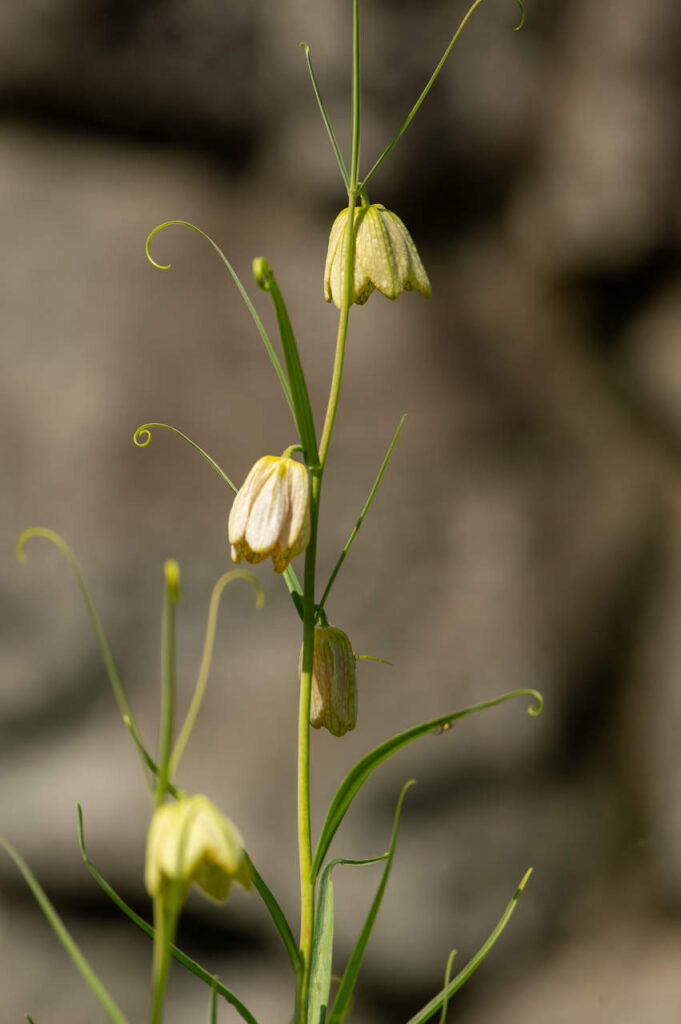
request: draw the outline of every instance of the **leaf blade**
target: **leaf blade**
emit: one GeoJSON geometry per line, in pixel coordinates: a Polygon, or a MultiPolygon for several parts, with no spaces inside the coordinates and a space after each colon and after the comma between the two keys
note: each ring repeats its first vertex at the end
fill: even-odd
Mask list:
{"type": "Polygon", "coordinates": [[[525,874],[496,926],[490,935],[477,952],[465,966],[446,987],[441,990],[432,1000],[407,1022],[407,1024],[423,1024],[432,1017],[443,1004],[447,1000],[467,981],[484,959],[498,939],[515,909],[518,900],[533,870],[531,867],[525,874]]]}
{"type": "Polygon", "coordinates": [[[402,788],[398,800],[394,818],[391,840],[386,859],[386,863],[378,889],[371,906],[364,925],[344,972],[329,1016],[329,1024],[341,1024],[349,1008],[352,995],[367,944],[381,904],[390,873],[395,851],[401,811],[404,798],[408,789],[414,784],[416,780],[409,780],[402,788]]]}
{"type": "Polygon", "coordinates": [[[82,977],[114,1024],[128,1024],[127,1019],[120,1009],[111,995],[97,976],[66,928],[63,922],[29,867],[18,852],[4,837],[0,836],[0,844],[16,865],[60,942],[82,977]]]}
{"type": "Polygon", "coordinates": [[[523,695],[532,696],[536,705],[528,707],[528,712],[533,715],[539,714],[544,701],[538,691],[526,687],[509,692],[493,699],[476,704],[427,722],[398,734],[377,747],[362,758],[351,770],[341,784],[332,801],[319,837],[312,866],[312,878],[316,879],[329,846],[349,807],[360,788],[377,767],[400,749],[429,732],[475,713],[482,711],[523,695]]]}

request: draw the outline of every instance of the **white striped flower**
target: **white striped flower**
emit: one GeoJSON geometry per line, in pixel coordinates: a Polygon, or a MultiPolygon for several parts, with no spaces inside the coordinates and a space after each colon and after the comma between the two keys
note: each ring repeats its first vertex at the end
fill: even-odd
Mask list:
{"type": "MultiPolygon", "coordinates": [[[[379,203],[366,207],[355,207],[355,244],[354,273],[351,303],[364,304],[375,288],[392,301],[404,291],[416,289],[429,298],[431,294],[431,286],[426,272],[410,234],[400,218],[379,203]]],[[[324,290],[326,301],[341,307],[344,283],[343,262],[344,242],[348,220],[348,208],[338,215],[331,228],[324,275],[324,290]]]]}
{"type": "Polygon", "coordinates": [[[246,889],[250,888],[251,882],[250,870],[244,853],[241,835],[231,821],[205,796],[197,795],[159,806],[153,815],[148,834],[145,870],[146,887],[151,896],[158,896],[167,892],[169,886],[178,886],[182,900],[193,881],[208,895],[219,902],[226,901],[233,881],[239,882],[246,889]]]}
{"type": "Polygon", "coordinates": [[[228,534],[233,562],[239,563],[244,558],[254,565],[271,555],[275,571],[280,573],[285,570],[292,558],[304,551],[310,540],[310,504],[308,471],[304,465],[288,457],[264,456],[256,462],[235,498],[229,515],[228,534]]]}
{"type": "Polygon", "coordinates": [[[333,735],[338,737],[355,728],[357,719],[357,699],[356,660],[349,637],[339,627],[315,627],[314,634],[314,648],[311,687],[310,724],[317,729],[324,727],[333,735]]]}

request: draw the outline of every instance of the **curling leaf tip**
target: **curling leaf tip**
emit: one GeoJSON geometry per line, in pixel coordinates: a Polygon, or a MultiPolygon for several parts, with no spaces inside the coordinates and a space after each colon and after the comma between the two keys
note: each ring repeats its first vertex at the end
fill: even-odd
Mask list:
{"type": "Polygon", "coordinates": [[[527,692],[534,697],[535,703],[536,704],[528,706],[528,714],[534,717],[538,716],[541,712],[543,708],[543,697],[540,692],[530,688],[527,692]]]}
{"type": "Polygon", "coordinates": [[[157,262],[152,256],[150,250],[150,244],[155,235],[165,227],[177,222],[168,221],[170,222],[164,222],[158,225],[151,231],[146,240],[145,247],[145,253],[150,263],[156,268],[164,270],[171,268],[172,264],[163,265],[157,262]]]}
{"type": "Polygon", "coordinates": [[[149,427],[152,424],[143,424],[136,429],[133,435],[133,441],[135,445],[142,448],[147,446],[150,444],[152,437],[149,427]]]}
{"type": "Polygon", "coordinates": [[[525,9],[522,0],[516,0],[521,13],[521,19],[517,26],[514,27],[513,31],[519,31],[523,26],[525,22],[525,9]]]}

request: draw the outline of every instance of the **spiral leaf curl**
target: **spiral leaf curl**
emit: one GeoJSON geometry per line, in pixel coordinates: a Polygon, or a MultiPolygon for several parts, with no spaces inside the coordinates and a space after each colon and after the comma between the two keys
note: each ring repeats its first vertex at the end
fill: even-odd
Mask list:
{"type": "Polygon", "coordinates": [[[180,430],[168,424],[157,422],[151,422],[140,425],[133,434],[134,444],[143,449],[150,444],[152,439],[151,428],[162,428],[171,431],[180,437],[198,452],[215,470],[224,482],[236,493],[238,488],[210,455],[195,442],[180,430]]]}

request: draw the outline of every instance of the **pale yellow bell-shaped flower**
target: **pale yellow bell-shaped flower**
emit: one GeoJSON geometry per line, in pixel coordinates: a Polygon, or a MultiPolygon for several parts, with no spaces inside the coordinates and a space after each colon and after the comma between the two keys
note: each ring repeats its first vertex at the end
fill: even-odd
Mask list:
{"type": "Polygon", "coordinates": [[[335,736],[339,737],[355,728],[357,719],[357,699],[356,660],[349,637],[339,627],[315,627],[310,710],[310,724],[317,729],[324,727],[335,736]]]}
{"type": "MultiPolygon", "coordinates": [[[[375,288],[393,301],[404,291],[416,289],[428,298],[431,294],[431,286],[426,272],[410,234],[400,218],[379,203],[368,207],[355,207],[355,249],[353,287],[351,294],[351,303],[364,304],[375,288]]],[[[341,307],[344,280],[343,265],[344,242],[348,220],[348,208],[338,215],[331,228],[324,275],[324,290],[326,301],[333,301],[337,307],[341,307]]]]}
{"type": "Polygon", "coordinates": [[[239,882],[247,890],[251,884],[250,871],[244,853],[241,835],[229,819],[204,795],[197,795],[159,806],[153,815],[148,834],[145,871],[146,888],[152,897],[160,896],[170,885],[184,886],[184,893],[193,881],[208,895],[219,902],[226,901],[233,881],[239,882]]]}
{"type": "Polygon", "coordinates": [[[264,456],[256,462],[235,498],[229,515],[228,532],[232,560],[238,564],[244,557],[249,563],[258,563],[271,555],[276,573],[283,572],[293,557],[305,550],[310,540],[310,504],[308,471],[304,465],[288,457],[264,456]]]}

